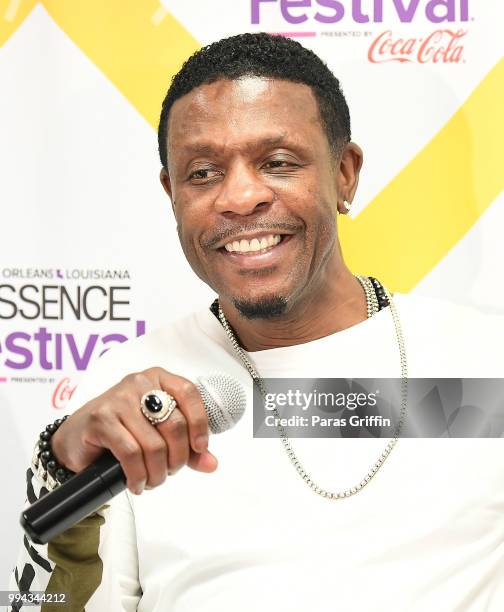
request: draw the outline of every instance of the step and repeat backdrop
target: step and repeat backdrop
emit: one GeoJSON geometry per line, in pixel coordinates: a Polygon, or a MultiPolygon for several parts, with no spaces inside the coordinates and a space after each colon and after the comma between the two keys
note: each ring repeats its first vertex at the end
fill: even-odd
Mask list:
{"type": "Polygon", "coordinates": [[[502,228],[504,224],[502,155],[504,72],[502,41],[503,4],[497,0],[43,0],[0,0],[0,431],[0,471],[2,480],[0,588],[4,588],[22,538],[17,522],[24,499],[25,472],[37,434],[49,422],[65,413],[65,406],[86,369],[108,349],[211,302],[213,293],[194,276],[181,251],[169,202],[159,183],[156,131],[161,102],[172,77],[187,57],[201,46],[235,33],[265,31],[292,37],[322,56],[340,80],[351,110],[353,139],[364,149],[365,160],[351,216],[340,220],[344,253],[353,272],[375,275],[393,290],[427,294],[478,308],[489,315],[504,315],[502,228]]]}

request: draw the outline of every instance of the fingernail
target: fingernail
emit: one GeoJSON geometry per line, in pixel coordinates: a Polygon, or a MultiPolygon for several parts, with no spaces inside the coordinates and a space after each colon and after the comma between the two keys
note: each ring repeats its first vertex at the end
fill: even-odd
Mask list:
{"type": "Polygon", "coordinates": [[[206,450],[208,446],[208,436],[203,434],[196,437],[195,442],[195,451],[200,453],[206,450]]]}
{"type": "Polygon", "coordinates": [[[144,480],[139,483],[134,491],[136,495],[140,495],[144,490],[145,489],[146,481],[144,480]]]}

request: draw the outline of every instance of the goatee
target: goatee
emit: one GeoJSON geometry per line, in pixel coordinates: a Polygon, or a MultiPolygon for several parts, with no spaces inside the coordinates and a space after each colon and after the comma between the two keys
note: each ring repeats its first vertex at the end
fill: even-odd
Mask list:
{"type": "Polygon", "coordinates": [[[250,300],[234,299],[233,301],[234,305],[238,311],[244,318],[251,319],[271,319],[283,315],[287,308],[287,300],[282,296],[274,296],[258,299],[260,300],[250,300]]]}

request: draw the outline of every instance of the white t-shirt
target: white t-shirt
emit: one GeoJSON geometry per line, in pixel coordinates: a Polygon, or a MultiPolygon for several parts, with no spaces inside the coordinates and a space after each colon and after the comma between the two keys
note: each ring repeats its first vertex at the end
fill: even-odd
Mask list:
{"type": "MultiPolygon", "coordinates": [[[[502,439],[401,439],[371,482],[354,496],[337,500],[324,499],[308,488],[294,469],[279,440],[254,438],[252,424],[252,383],[215,316],[207,309],[124,345],[103,357],[83,380],[72,400],[72,411],[120,380],[125,374],[158,365],[192,380],[213,372],[225,372],[241,382],[249,394],[247,412],[233,430],[211,438],[210,449],[219,459],[219,468],[211,475],[184,469],[157,488],[136,496],[124,491],[104,512],[105,524],[101,527],[98,554],[104,566],[99,585],[85,606],[86,611],[192,612],[255,611],[295,612],[341,610],[348,612],[501,612],[504,608],[504,449],[502,439]]],[[[393,297],[402,323],[410,377],[503,377],[503,320],[429,298],[397,294],[393,297]]],[[[298,345],[248,353],[262,377],[400,377],[400,358],[390,307],[367,320],[328,337],[298,345]]],[[[320,486],[336,492],[360,483],[385,447],[386,439],[296,439],[291,442],[303,466],[320,486]]],[[[48,578],[40,576],[39,587],[44,591],[48,578]]],[[[48,547],[35,546],[41,556],[48,547]]]]}

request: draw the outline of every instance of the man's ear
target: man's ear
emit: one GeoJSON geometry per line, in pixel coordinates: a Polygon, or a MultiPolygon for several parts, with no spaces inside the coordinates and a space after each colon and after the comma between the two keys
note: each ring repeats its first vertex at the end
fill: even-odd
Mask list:
{"type": "MultiPolygon", "coordinates": [[[[337,187],[338,199],[346,200],[350,203],[352,202],[358,185],[359,173],[363,163],[363,153],[361,148],[355,143],[349,142],[345,147],[339,159],[339,166],[337,169],[337,187]]],[[[343,209],[339,212],[345,212],[343,209]]]]}
{"type": "Polygon", "coordinates": [[[160,179],[161,183],[171,202],[173,212],[176,217],[176,215],[172,193],[172,189],[171,182],[169,175],[166,169],[163,167],[160,172],[160,179]]]}

